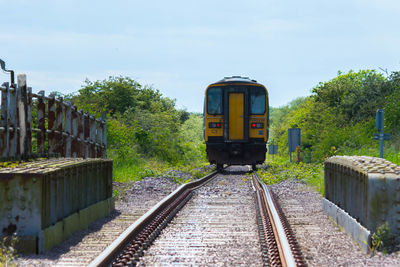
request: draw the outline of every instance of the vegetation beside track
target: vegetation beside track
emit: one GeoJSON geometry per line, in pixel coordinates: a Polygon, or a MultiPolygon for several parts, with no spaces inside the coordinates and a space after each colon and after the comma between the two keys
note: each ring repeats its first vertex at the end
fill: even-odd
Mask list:
{"type": "Polygon", "coordinates": [[[15,248],[16,245],[18,241],[16,234],[15,234],[11,236],[2,237],[0,240],[0,266],[16,266],[14,261],[18,256],[17,252],[15,248]]]}
{"type": "Polygon", "coordinates": [[[206,160],[205,147],[202,135],[202,115],[189,112],[175,108],[175,100],[165,97],[156,89],[151,86],[143,85],[128,77],[111,77],[101,81],[86,81],[84,86],[75,94],[64,95],[65,101],[71,101],[81,109],[86,110],[93,114],[100,116],[103,111],[108,112],[107,125],[107,149],[108,157],[113,159],[113,173],[114,181],[122,182],[138,180],[148,176],[156,176],[174,169],[184,170],[188,172],[199,172],[198,168],[208,164],[206,160]]]}
{"type": "MultiPolygon", "coordinates": [[[[322,194],[324,190],[323,163],[325,158],[336,155],[361,155],[379,157],[379,141],[373,140],[373,134],[377,132],[375,121],[376,109],[385,109],[385,133],[389,133],[393,136],[390,141],[385,141],[384,158],[400,166],[400,111],[399,107],[400,99],[400,72],[394,72],[386,76],[373,70],[363,70],[358,72],[338,73],[337,77],[325,82],[321,82],[313,88],[311,96],[298,98],[287,105],[279,108],[271,108],[270,117],[271,121],[270,142],[278,145],[279,154],[274,156],[268,155],[266,163],[267,169],[259,171],[260,176],[267,183],[275,183],[290,178],[296,178],[313,186],[322,194]],[[288,148],[288,128],[301,128],[300,163],[289,163],[288,148]]],[[[297,161],[297,153],[292,153],[292,158],[297,161]]]]}
{"type": "Polygon", "coordinates": [[[400,112],[398,103],[400,103],[400,72],[394,72],[387,76],[372,70],[364,71],[343,73],[339,72],[338,76],[326,82],[322,82],[313,88],[311,96],[296,99],[286,106],[271,109],[271,132],[270,141],[274,140],[279,147],[279,152],[281,157],[288,155],[288,128],[301,128],[301,149],[304,162],[321,162],[327,157],[334,155],[356,155],[379,156],[379,141],[373,140],[373,134],[377,132],[375,122],[376,109],[385,109],[385,133],[392,133],[392,140],[385,141],[384,158],[400,165],[400,112]]]}
{"type": "MultiPolygon", "coordinates": [[[[371,138],[375,130],[375,113],[378,108],[385,108],[385,133],[392,133],[392,139],[385,142],[385,158],[400,165],[400,113],[398,106],[400,99],[400,71],[386,76],[371,69],[357,72],[338,73],[337,77],[325,82],[321,82],[313,88],[310,96],[296,99],[286,106],[278,108],[272,108],[270,113],[271,121],[270,142],[274,139],[279,148],[279,153],[273,162],[268,155],[267,172],[261,174],[269,183],[294,176],[316,187],[319,192],[323,193],[323,183],[322,162],[327,157],[335,155],[358,155],[379,156],[379,143],[371,138]],[[300,127],[302,132],[301,164],[290,164],[288,159],[287,128],[300,127]],[[277,175],[273,180],[271,175],[277,175]]],[[[87,82],[77,94],[66,96],[66,100],[70,100],[79,107],[99,115],[103,111],[108,112],[108,156],[114,160],[114,179],[121,182],[135,180],[148,176],[156,176],[167,173],[172,173],[176,169],[189,171],[208,164],[206,159],[205,146],[202,136],[202,114],[191,114],[184,110],[180,110],[175,107],[175,101],[164,96],[157,90],[150,86],[144,86],[127,77],[111,77],[102,81],[87,82]]]]}
{"type": "Polygon", "coordinates": [[[265,168],[260,168],[257,172],[258,175],[263,182],[268,185],[278,183],[288,179],[296,179],[307,184],[311,186],[322,195],[324,194],[324,178],[323,163],[305,163],[301,162],[298,164],[294,163],[290,163],[287,158],[278,158],[272,162],[267,160],[265,164],[265,168]]]}

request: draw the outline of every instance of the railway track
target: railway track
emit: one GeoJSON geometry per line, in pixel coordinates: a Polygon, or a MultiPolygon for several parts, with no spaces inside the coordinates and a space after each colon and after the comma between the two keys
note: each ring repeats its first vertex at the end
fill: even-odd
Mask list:
{"type": "Polygon", "coordinates": [[[282,211],[277,203],[273,194],[265,184],[261,182],[256,173],[255,172],[254,177],[255,194],[257,199],[256,203],[257,207],[257,219],[264,261],[266,263],[270,266],[304,266],[306,265],[299,246],[292,230],[282,211]]]}
{"type": "Polygon", "coordinates": [[[160,202],[134,223],[89,265],[92,266],[102,266],[201,265],[233,265],[300,266],[305,265],[299,248],[287,222],[268,189],[255,175],[247,176],[248,168],[230,167],[223,173],[213,173],[197,181],[183,185],[160,202]]]}

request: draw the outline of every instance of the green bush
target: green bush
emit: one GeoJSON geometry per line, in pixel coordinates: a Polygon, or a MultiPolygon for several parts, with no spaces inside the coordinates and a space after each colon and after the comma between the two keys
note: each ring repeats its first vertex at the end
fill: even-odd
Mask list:
{"type": "Polygon", "coordinates": [[[116,181],[138,180],[146,176],[155,176],[168,169],[180,166],[200,166],[206,161],[205,146],[202,136],[202,116],[198,114],[190,114],[184,110],[175,109],[175,100],[165,97],[156,89],[150,86],[143,86],[130,77],[113,77],[100,81],[93,81],[86,80],[84,85],[77,94],[65,96],[67,100],[71,101],[81,109],[99,115],[104,111],[108,113],[107,124],[107,143],[108,157],[113,159],[113,176],[116,181]]]}
{"type": "Polygon", "coordinates": [[[271,109],[271,135],[270,140],[274,139],[279,148],[280,156],[288,155],[288,137],[287,132],[289,128],[301,128],[301,151],[307,151],[307,159],[311,158],[313,162],[321,162],[326,158],[333,155],[360,155],[379,156],[378,142],[373,140],[372,135],[377,132],[375,125],[375,115],[377,108],[385,108],[385,132],[392,133],[392,141],[385,141],[385,158],[397,163],[399,162],[400,136],[400,110],[398,106],[400,94],[400,72],[394,72],[387,78],[373,70],[364,70],[357,72],[351,71],[345,74],[339,72],[338,76],[326,82],[322,82],[312,89],[313,95],[305,98],[296,99],[284,107],[271,109]]]}

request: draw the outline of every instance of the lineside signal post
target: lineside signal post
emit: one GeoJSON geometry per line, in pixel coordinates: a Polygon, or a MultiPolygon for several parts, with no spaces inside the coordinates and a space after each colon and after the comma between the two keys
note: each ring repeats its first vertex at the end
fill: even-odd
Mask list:
{"type": "Polygon", "coordinates": [[[290,162],[292,162],[292,160],[291,153],[296,151],[297,146],[301,147],[301,129],[299,128],[291,128],[289,129],[288,130],[288,138],[289,150],[290,162]]]}
{"type": "Polygon", "coordinates": [[[272,160],[274,160],[274,155],[278,153],[278,145],[276,145],[274,144],[274,140],[273,138],[272,145],[269,145],[268,148],[268,154],[271,154],[272,156],[272,160]]]}
{"type": "Polygon", "coordinates": [[[374,134],[373,137],[374,140],[378,140],[380,141],[379,148],[379,153],[380,153],[379,157],[382,158],[383,158],[384,143],[384,140],[389,140],[391,139],[391,135],[389,134],[385,134],[384,131],[384,110],[382,109],[378,109],[376,115],[376,127],[379,133],[374,134]]]}

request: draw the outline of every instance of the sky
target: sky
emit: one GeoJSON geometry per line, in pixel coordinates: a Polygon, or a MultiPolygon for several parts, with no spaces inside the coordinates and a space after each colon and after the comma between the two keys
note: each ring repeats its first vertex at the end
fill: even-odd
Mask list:
{"type": "MultiPolygon", "coordinates": [[[[202,112],[204,91],[208,85],[227,76],[238,75],[250,77],[265,85],[268,89],[270,106],[279,107],[287,104],[297,97],[310,95],[313,87],[336,76],[338,71],[369,69],[400,71],[400,0],[305,0],[301,1],[269,0],[226,1],[208,0],[157,1],[115,0],[111,1],[39,0],[0,0],[0,58],[7,62],[5,67],[27,75],[27,82],[34,92],[45,90],[47,94],[55,90],[65,94],[76,92],[83,86],[86,79],[93,81],[106,79],[110,76],[129,76],[144,85],[151,85],[165,96],[176,99],[177,107],[192,112],[202,112]]],[[[0,71],[0,83],[9,81],[9,74],[0,71]]]]}

